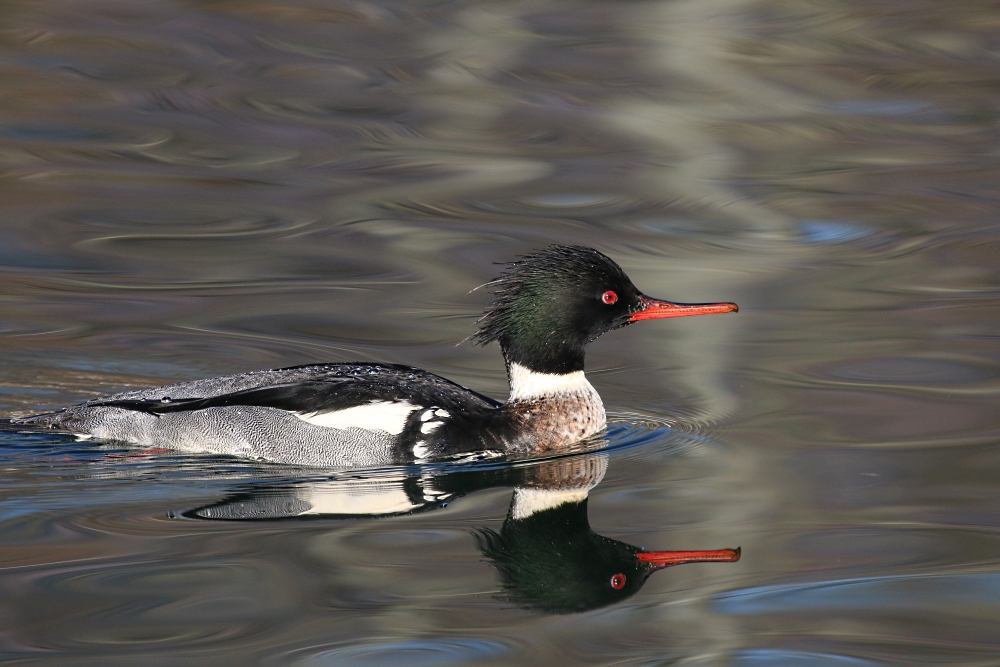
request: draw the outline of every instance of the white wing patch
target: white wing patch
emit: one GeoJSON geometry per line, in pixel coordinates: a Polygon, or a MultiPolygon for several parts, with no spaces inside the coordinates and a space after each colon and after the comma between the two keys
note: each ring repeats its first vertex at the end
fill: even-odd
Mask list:
{"type": "Polygon", "coordinates": [[[420,460],[424,459],[428,456],[429,452],[429,448],[424,440],[420,440],[414,445],[413,452],[415,459],[420,460]]]}
{"type": "MultiPolygon", "coordinates": [[[[444,424],[443,420],[451,416],[446,410],[438,408],[438,409],[431,408],[424,411],[420,416],[421,425],[420,432],[425,435],[433,432],[444,424]]],[[[418,459],[423,457],[417,454],[418,459]]]]}
{"type": "Polygon", "coordinates": [[[367,430],[379,430],[394,435],[400,434],[404,428],[409,415],[417,406],[404,402],[374,402],[341,410],[321,413],[295,414],[304,421],[319,426],[336,429],[359,428],[367,430]]]}

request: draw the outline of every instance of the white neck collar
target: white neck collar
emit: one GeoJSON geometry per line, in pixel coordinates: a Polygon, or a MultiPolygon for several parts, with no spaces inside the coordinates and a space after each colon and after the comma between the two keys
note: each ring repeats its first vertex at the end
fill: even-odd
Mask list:
{"type": "Polygon", "coordinates": [[[508,366],[508,374],[510,386],[510,395],[507,402],[524,401],[564,394],[597,393],[581,371],[559,374],[541,373],[533,371],[515,362],[511,362],[508,366]]]}

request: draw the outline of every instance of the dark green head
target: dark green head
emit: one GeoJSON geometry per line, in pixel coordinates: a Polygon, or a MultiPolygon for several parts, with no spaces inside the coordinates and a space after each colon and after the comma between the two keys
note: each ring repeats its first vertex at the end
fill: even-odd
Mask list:
{"type": "Polygon", "coordinates": [[[584,369],[585,346],[602,334],[628,324],[630,316],[642,308],[641,295],[621,268],[604,254],[587,247],[554,245],[508,264],[499,277],[489,284],[494,290],[494,301],[479,322],[479,330],[473,339],[480,344],[498,341],[508,362],[515,362],[536,372],[565,373],[584,369]]]}
{"type": "Polygon", "coordinates": [[[594,249],[580,246],[554,245],[507,264],[499,277],[487,284],[494,288],[494,301],[479,322],[479,331],[472,337],[479,345],[497,341],[508,363],[516,363],[538,373],[566,373],[584,370],[585,347],[604,333],[641,320],[738,311],[735,303],[681,304],[651,298],[640,293],[622,269],[608,257],[594,249]]]}

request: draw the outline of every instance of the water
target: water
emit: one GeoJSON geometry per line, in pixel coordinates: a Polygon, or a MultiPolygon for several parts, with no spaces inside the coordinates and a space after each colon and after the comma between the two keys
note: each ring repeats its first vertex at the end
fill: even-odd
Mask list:
{"type": "Polygon", "coordinates": [[[488,468],[374,470],[346,480],[257,462],[102,448],[60,436],[3,435],[0,439],[0,658],[12,664],[81,665],[634,665],[837,666],[993,664],[997,661],[1000,387],[995,305],[998,292],[997,159],[1000,14],[988,3],[656,1],[626,3],[338,2],[295,0],[8,2],[0,10],[0,393],[2,415],[47,409],[120,389],[313,361],[368,360],[416,365],[502,399],[506,386],[498,351],[462,344],[488,297],[469,290],[496,275],[495,263],[553,242],[591,244],[617,259],[644,292],[683,301],[737,301],[738,316],[645,323],[605,336],[589,349],[588,373],[617,420],[583,515],[598,535],[649,549],[743,548],[740,562],[686,565],[658,572],[627,598],[575,614],[548,613],[514,596],[483,548],[483,535],[501,532],[519,474],[488,468]],[[337,481],[397,494],[404,485],[452,488],[401,517],[250,520],[245,500],[271,499],[300,510],[302,496],[337,481]],[[208,507],[238,508],[244,516],[204,519],[208,507]]]}

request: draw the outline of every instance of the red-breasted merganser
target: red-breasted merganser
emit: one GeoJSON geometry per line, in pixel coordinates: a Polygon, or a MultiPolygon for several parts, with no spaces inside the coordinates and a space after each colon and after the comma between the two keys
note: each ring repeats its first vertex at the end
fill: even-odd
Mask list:
{"type": "Polygon", "coordinates": [[[643,296],[615,262],[593,248],[556,245],[511,262],[490,285],[495,296],[472,339],[479,344],[498,342],[506,363],[510,389],[509,399],[503,404],[425,371],[401,365],[366,363],[330,363],[248,373],[182,383],[99,398],[54,412],[11,419],[4,428],[65,432],[99,440],[126,442],[141,446],[249,457],[284,463],[341,468],[414,463],[457,458],[522,458],[556,454],[605,428],[605,411],[600,397],[584,376],[585,347],[604,333],[643,320],[732,312],[739,310],[735,303],[679,304],[643,296]]]}

